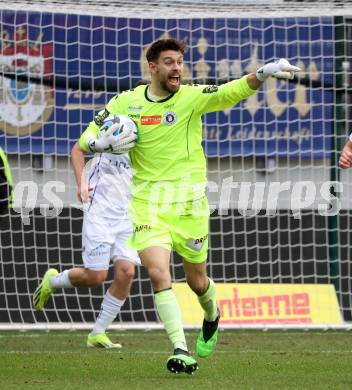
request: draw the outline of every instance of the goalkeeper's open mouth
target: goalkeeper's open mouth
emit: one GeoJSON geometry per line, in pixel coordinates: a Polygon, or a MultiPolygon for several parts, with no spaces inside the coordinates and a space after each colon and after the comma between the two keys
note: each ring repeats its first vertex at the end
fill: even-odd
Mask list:
{"type": "Polygon", "coordinates": [[[171,76],[168,78],[168,82],[174,87],[178,87],[180,84],[180,76],[171,76]]]}

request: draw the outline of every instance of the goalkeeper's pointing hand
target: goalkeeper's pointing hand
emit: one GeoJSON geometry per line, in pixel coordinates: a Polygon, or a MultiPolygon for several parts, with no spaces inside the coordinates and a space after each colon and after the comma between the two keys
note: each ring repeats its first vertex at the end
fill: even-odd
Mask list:
{"type": "Polygon", "coordinates": [[[285,59],[280,59],[280,60],[267,64],[258,69],[256,73],[257,80],[264,82],[270,76],[274,77],[278,79],[287,80],[292,80],[294,77],[296,72],[300,72],[301,70],[300,68],[292,65],[285,59]]]}

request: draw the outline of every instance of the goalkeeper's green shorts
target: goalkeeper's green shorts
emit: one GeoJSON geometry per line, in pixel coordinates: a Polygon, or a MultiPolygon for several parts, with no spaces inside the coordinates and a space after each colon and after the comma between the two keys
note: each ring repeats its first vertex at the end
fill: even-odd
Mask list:
{"type": "Polygon", "coordinates": [[[192,263],[201,263],[207,260],[208,244],[209,220],[209,208],[207,198],[205,197],[194,201],[175,203],[169,203],[157,204],[138,199],[133,199],[130,205],[130,216],[134,226],[133,234],[129,240],[129,245],[139,252],[147,248],[154,247],[162,247],[170,250],[174,250],[185,260],[192,263]]]}

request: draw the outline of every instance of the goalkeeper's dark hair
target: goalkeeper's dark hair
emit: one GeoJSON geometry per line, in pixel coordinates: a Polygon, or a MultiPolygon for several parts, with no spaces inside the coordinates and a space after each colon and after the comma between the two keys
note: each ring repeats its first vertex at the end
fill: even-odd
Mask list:
{"type": "Polygon", "coordinates": [[[169,50],[178,51],[184,54],[185,51],[187,46],[186,42],[179,40],[171,38],[167,39],[161,39],[154,42],[148,49],[146,53],[146,58],[148,62],[154,62],[158,60],[161,52],[169,50]]]}

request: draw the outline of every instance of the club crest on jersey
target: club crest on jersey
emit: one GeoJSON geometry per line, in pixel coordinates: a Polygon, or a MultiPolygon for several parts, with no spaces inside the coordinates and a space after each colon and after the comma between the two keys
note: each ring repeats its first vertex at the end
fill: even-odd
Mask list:
{"type": "Polygon", "coordinates": [[[9,39],[1,41],[0,50],[0,72],[6,76],[2,78],[2,87],[0,91],[0,129],[9,134],[22,136],[30,134],[41,128],[48,120],[52,114],[55,106],[53,92],[51,87],[39,82],[30,82],[27,78],[32,78],[40,80],[51,74],[52,70],[52,55],[53,45],[50,43],[42,44],[42,33],[37,36],[36,41],[29,38],[23,24],[16,29],[13,39],[10,39],[10,33],[4,30],[4,35],[9,39]],[[7,74],[12,77],[6,77],[7,74]]]}
{"type": "Polygon", "coordinates": [[[169,111],[163,115],[163,122],[167,125],[172,125],[177,122],[177,117],[175,113],[171,111],[169,111]]]}

